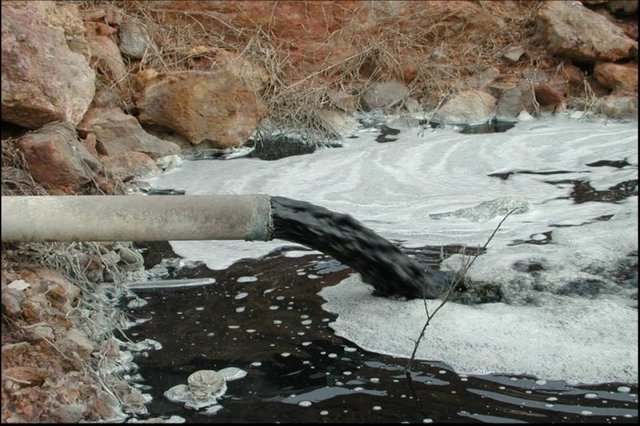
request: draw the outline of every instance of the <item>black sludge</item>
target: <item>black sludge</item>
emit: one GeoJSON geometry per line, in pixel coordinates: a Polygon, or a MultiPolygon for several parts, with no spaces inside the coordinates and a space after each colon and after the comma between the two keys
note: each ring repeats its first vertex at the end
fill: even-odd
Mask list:
{"type": "Polygon", "coordinates": [[[441,296],[450,278],[444,273],[433,270],[425,265],[421,265],[406,255],[397,247],[361,224],[350,216],[331,211],[325,208],[301,201],[280,197],[271,197],[272,214],[274,225],[274,237],[305,245],[329,255],[360,273],[364,281],[375,288],[374,294],[382,296],[399,295],[409,298],[435,298],[441,296]]]}

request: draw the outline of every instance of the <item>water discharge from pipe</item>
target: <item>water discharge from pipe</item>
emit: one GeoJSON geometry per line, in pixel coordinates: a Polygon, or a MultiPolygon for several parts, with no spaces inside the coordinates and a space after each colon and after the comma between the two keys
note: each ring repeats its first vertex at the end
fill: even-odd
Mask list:
{"type": "Polygon", "coordinates": [[[307,202],[281,197],[270,197],[274,230],[274,237],[301,244],[320,251],[351,267],[360,274],[365,282],[373,286],[375,295],[385,296],[398,295],[410,298],[436,298],[442,295],[451,280],[449,274],[432,269],[426,265],[422,265],[402,252],[399,248],[363,225],[349,215],[341,214],[307,202]]]}

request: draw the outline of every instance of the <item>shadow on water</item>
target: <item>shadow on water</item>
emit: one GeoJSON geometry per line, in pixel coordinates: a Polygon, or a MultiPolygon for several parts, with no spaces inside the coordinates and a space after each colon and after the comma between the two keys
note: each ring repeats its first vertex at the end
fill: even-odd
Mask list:
{"type": "MultiPolygon", "coordinates": [[[[406,359],[372,353],[334,334],[331,328],[335,315],[321,309],[324,299],[316,294],[324,287],[334,285],[353,273],[352,269],[325,255],[311,252],[307,255],[294,257],[301,247],[279,249],[259,260],[240,261],[223,271],[211,271],[202,265],[171,271],[171,278],[213,277],[216,284],[185,290],[137,294],[148,302],[147,306],[128,310],[134,317],[151,319],[126,332],[133,340],[156,339],[164,348],[137,357],[142,389],[154,397],[148,407],[151,416],[178,415],[193,423],[276,422],[571,422],[637,422],[637,385],[608,384],[571,387],[562,381],[540,381],[532,377],[492,375],[485,376],[459,375],[441,362],[416,361],[410,374],[405,373],[406,359]],[[228,383],[228,390],[219,402],[224,407],[213,416],[207,416],[167,400],[162,393],[174,385],[185,383],[189,374],[201,369],[221,369],[236,366],[248,372],[246,378],[228,383]]],[[[407,252],[411,256],[436,268],[442,256],[460,252],[460,247],[427,247],[407,252]]],[[[150,265],[163,258],[176,258],[167,243],[146,243],[145,261],[150,265]]]]}

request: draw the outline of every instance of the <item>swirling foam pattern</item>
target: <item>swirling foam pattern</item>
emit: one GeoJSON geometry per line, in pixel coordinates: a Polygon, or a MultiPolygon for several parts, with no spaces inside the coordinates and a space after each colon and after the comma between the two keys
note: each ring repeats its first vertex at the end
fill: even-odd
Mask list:
{"type": "MultiPolygon", "coordinates": [[[[505,133],[463,135],[452,130],[403,129],[395,143],[375,143],[376,129],[362,129],[357,139],[345,139],[343,148],[322,149],[313,154],[268,161],[244,158],[222,161],[183,162],[180,167],[150,181],[154,186],[185,189],[188,194],[236,194],[261,193],[303,200],[352,216],[386,238],[410,246],[449,244],[482,246],[504,215],[506,205],[523,206],[506,220],[488,247],[487,253],[479,257],[467,275],[473,280],[501,284],[507,302],[472,306],[449,303],[436,315],[418,352],[418,358],[446,361],[460,373],[527,373],[546,379],[563,379],[573,382],[637,381],[637,300],[629,296],[637,290],[637,277],[623,285],[612,275],[637,254],[638,122],[583,122],[559,116],[521,123],[505,133]],[[613,202],[593,201],[577,203],[570,197],[575,181],[587,182],[599,192],[626,181],[633,189],[613,202]],[[586,165],[603,160],[627,162],[623,167],[586,165]],[[526,265],[536,265],[534,274],[526,265]]],[[[422,301],[403,302],[373,297],[356,275],[322,291],[326,310],[338,313],[335,332],[369,350],[408,357],[425,318],[422,301]]],[[[288,242],[240,242],[232,241],[176,242],[171,242],[176,253],[191,260],[204,260],[211,269],[221,269],[241,258],[259,257],[288,242]]],[[[463,256],[455,255],[445,261],[444,268],[458,269],[463,256]]]]}

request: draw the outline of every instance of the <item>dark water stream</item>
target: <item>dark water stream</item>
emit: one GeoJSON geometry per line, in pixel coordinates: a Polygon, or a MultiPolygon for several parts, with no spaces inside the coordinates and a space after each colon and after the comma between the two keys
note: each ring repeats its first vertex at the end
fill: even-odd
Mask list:
{"type": "MultiPolygon", "coordinates": [[[[337,316],[322,310],[324,299],[316,294],[324,287],[337,284],[354,271],[327,255],[311,253],[300,258],[285,255],[293,248],[283,248],[258,260],[240,261],[223,271],[210,271],[203,265],[171,271],[167,278],[214,277],[216,284],[186,290],[139,293],[148,303],[145,307],[128,310],[133,316],[150,320],[126,332],[134,340],[149,338],[159,341],[164,349],[137,356],[143,391],[154,396],[148,407],[151,416],[178,415],[193,423],[282,422],[418,422],[587,422],[633,423],[637,422],[637,384],[614,383],[578,386],[572,386],[562,381],[539,381],[535,377],[495,375],[460,375],[440,361],[415,361],[410,372],[404,371],[409,360],[370,352],[334,334],[330,324],[337,316]],[[172,386],[183,383],[191,373],[203,369],[219,370],[226,367],[237,367],[249,372],[243,379],[229,382],[227,393],[217,402],[224,407],[212,417],[167,400],[162,394],[172,386]]],[[[424,267],[437,270],[440,256],[460,252],[460,247],[424,247],[409,254],[424,267]]],[[[162,258],[175,257],[167,243],[153,243],[146,252],[147,266],[152,266],[162,258]]]]}
{"type": "Polygon", "coordinates": [[[449,274],[434,270],[429,265],[421,265],[405,254],[395,245],[375,233],[350,216],[332,211],[307,202],[281,197],[271,197],[272,214],[275,238],[297,243],[318,250],[351,267],[360,274],[364,281],[374,287],[374,294],[382,296],[400,295],[409,298],[435,298],[441,296],[452,278],[449,274]]]}

